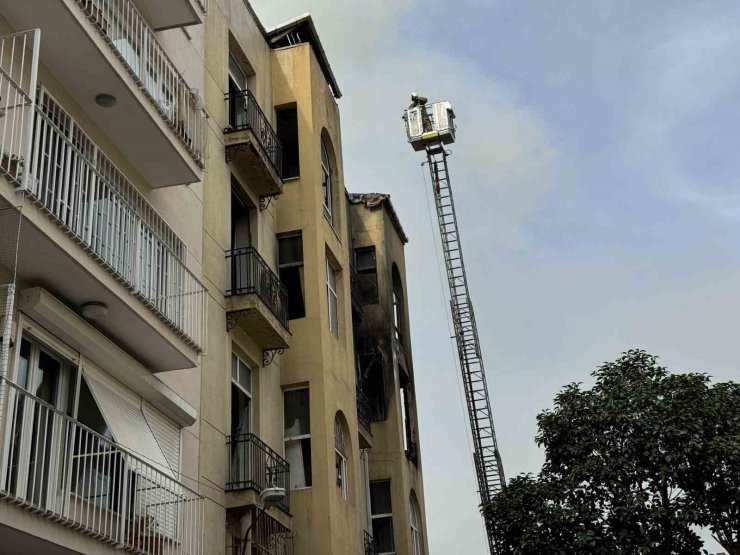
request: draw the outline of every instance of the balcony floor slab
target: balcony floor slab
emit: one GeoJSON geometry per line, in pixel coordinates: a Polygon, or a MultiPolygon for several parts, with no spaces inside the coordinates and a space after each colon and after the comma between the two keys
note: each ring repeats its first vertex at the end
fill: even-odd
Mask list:
{"type": "Polygon", "coordinates": [[[290,347],[291,335],[257,294],[230,295],[226,300],[227,326],[238,325],[264,349],[284,349],[290,347]]]}
{"type": "Polygon", "coordinates": [[[278,172],[262,148],[251,129],[245,129],[236,131],[230,131],[224,134],[224,141],[227,162],[231,162],[237,164],[247,177],[251,186],[261,196],[281,195],[283,191],[283,181],[278,172]]]}
{"type": "MultiPolygon", "coordinates": [[[[27,205],[23,211],[18,252],[17,280],[19,288],[42,286],[74,310],[79,311],[82,304],[92,301],[104,303],[109,311],[105,318],[95,321],[94,326],[150,370],[154,372],[195,367],[198,361],[198,353],[153,313],[121,283],[96,261],[71,237],[63,232],[44,214],[33,205],[27,205]]],[[[4,179],[0,179],[0,193],[11,187],[4,179]]],[[[9,207],[10,203],[0,194],[0,207],[9,207]]]]}

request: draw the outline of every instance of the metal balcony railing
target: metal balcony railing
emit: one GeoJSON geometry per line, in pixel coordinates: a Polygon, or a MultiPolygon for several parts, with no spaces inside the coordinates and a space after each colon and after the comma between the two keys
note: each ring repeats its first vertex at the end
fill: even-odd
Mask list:
{"type": "Polygon", "coordinates": [[[198,164],[204,168],[204,156],[207,127],[206,114],[196,90],[189,86],[168,56],[156,37],[156,33],[147,23],[131,0],[75,0],[88,19],[92,22],[142,90],[198,164]]]}
{"type": "Polygon", "coordinates": [[[134,553],[156,555],[168,554],[199,555],[203,550],[203,498],[173,478],[171,470],[158,468],[135,454],[85,426],[4,378],[0,378],[0,387],[7,388],[3,416],[0,486],[0,497],[65,526],[134,553]]]}
{"type": "Polygon", "coordinates": [[[282,179],[282,143],[252,93],[248,89],[225,95],[225,98],[228,106],[229,126],[224,132],[245,130],[250,129],[257,139],[262,149],[269,159],[275,171],[282,179]]]}
{"type": "Polygon", "coordinates": [[[227,437],[227,444],[229,464],[226,491],[236,491],[250,489],[260,492],[267,487],[280,487],[286,489],[286,498],[279,506],[288,512],[290,506],[289,493],[289,463],[251,432],[227,437]]]}
{"type": "Polygon", "coordinates": [[[352,300],[355,305],[360,311],[363,304],[361,284],[360,283],[360,277],[356,269],[352,263],[350,266],[350,280],[351,292],[352,300]]]}
{"type": "Polygon", "coordinates": [[[38,62],[40,42],[40,30],[36,29],[0,37],[0,175],[20,185],[24,177],[23,170],[23,162],[27,159],[31,144],[34,107],[37,84],[38,62]]]}
{"type": "Polygon", "coordinates": [[[231,263],[231,288],[225,292],[227,296],[255,294],[261,299],[285,328],[289,330],[288,297],[287,290],[278,277],[270,268],[254,247],[247,247],[227,251],[226,257],[231,263]]]}
{"type": "MultiPolygon", "coordinates": [[[[268,514],[264,514],[256,523],[249,536],[246,553],[253,555],[294,555],[294,533],[268,514]]],[[[231,555],[242,555],[242,539],[228,534],[226,554],[231,555]]]]}
{"type": "Polygon", "coordinates": [[[371,431],[371,423],[373,419],[373,409],[370,401],[366,394],[363,391],[359,385],[356,389],[357,393],[357,410],[359,423],[369,432],[371,431]]]}
{"type": "Polygon", "coordinates": [[[379,548],[377,542],[369,532],[363,530],[364,555],[379,555],[379,548]]]}
{"type": "Polygon", "coordinates": [[[28,174],[26,188],[32,200],[52,217],[96,259],[137,296],[156,314],[197,350],[203,352],[205,343],[205,316],[206,288],[184,264],[185,245],[123,175],[53,100],[42,90],[36,112],[30,158],[24,165],[28,174]]]}

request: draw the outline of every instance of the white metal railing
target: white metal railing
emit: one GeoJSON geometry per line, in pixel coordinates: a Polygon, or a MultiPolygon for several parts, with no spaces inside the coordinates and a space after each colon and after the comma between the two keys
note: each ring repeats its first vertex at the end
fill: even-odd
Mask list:
{"type": "Polygon", "coordinates": [[[22,168],[30,147],[30,138],[37,79],[40,31],[36,29],[0,37],[0,175],[6,176],[9,180],[20,183],[23,176],[22,168]]]}
{"type": "Polygon", "coordinates": [[[42,90],[36,112],[26,188],[34,202],[43,208],[93,256],[136,294],[158,315],[198,350],[203,352],[205,343],[205,312],[206,288],[188,269],[183,261],[185,247],[176,235],[122,174],[53,100],[42,90]]]}
{"type": "Polygon", "coordinates": [[[200,166],[204,167],[204,156],[207,127],[205,110],[196,90],[189,87],[157,39],[155,32],[147,23],[131,0],[75,0],[90,21],[94,23],[100,33],[106,40],[134,78],[141,89],[148,97],[200,166]]]}
{"type": "Polygon", "coordinates": [[[0,477],[0,497],[67,526],[128,551],[153,555],[195,555],[203,553],[203,498],[171,476],[171,471],[162,469],[87,427],[11,382],[4,379],[8,388],[2,440],[2,473],[0,477]]]}

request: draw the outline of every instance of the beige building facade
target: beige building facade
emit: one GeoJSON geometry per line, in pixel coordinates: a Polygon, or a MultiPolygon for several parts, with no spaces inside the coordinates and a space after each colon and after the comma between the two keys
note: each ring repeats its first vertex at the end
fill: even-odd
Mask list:
{"type": "Polygon", "coordinates": [[[387,195],[348,195],[344,179],[338,98],[342,95],[310,15],[266,30],[246,0],[0,0],[0,509],[1,553],[108,553],[121,550],[149,554],[428,554],[403,251],[407,240],[387,195]]]}

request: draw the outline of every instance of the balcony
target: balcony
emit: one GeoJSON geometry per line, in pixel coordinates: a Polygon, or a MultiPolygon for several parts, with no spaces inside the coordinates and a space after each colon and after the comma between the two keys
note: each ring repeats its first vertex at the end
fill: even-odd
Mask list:
{"type": "Polygon", "coordinates": [[[364,555],[379,555],[379,548],[377,542],[369,532],[363,530],[363,535],[364,555]]]}
{"type": "Polygon", "coordinates": [[[140,554],[159,555],[166,553],[198,554],[203,552],[203,498],[179,482],[168,472],[159,469],[130,451],[93,431],[9,381],[2,378],[0,384],[4,391],[6,404],[3,418],[0,487],[0,498],[38,515],[123,550],[140,554]]]}
{"type": "MultiPolygon", "coordinates": [[[[291,530],[265,512],[256,522],[250,533],[244,552],[254,555],[294,555],[294,535],[291,530]]],[[[226,554],[238,555],[242,553],[243,544],[239,529],[235,535],[231,530],[227,530],[227,538],[226,554]]]]}
{"type": "Polygon", "coordinates": [[[360,277],[353,263],[350,266],[350,280],[352,304],[353,309],[359,314],[363,313],[362,306],[362,291],[360,281],[360,277]]]}
{"type": "Polygon", "coordinates": [[[231,280],[231,288],[226,291],[227,329],[231,329],[238,324],[265,350],[284,349],[290,347],[290,340],[287,291],[278,277],[270,268],[254,247],[247,247],[228,251],[226,257],[230,264],[231,280]]]}
{"type": "Polygon", "coordinates": [[[259,493],[267,487],[280,487],[286,489],[286,499],[278,506],[288,513],[290,506],[289,489],[289,465],[281,456],[252,433],[227,437],[227,445],[229,462],[226,487],[226,491],[230,492],[247,490],[251,489],[259,493]]]}
{"type": "Polygon", "coordinates": [[[41,91],[35,109],[29,110],[32,128],[27,154],[15,155],[5,145],[16,141],[0,136],[0,151],[15,169],[6,175],[8,180],[23,186],[29,199],[39,210],[24,211],[17,261],[18,279],[29,284],[41,284],[72,306],[78,307],[92,300],[107,305],[108,316],[95,324],[99,329],[119,342],[153,371],[193,367],[205,344],[205,313],[206,289],[185,264],[186,246],[146,200],[48,94],[41,91]],[[139,308],[129,301],[131,294],[140,300],[139,308]]]}
{"type": "MultiPolygon", "coordinates": [[[[207,125],[206,116],[197,93],[183,78],[158,41],[156,35],[131,0],[22,0],[0,0],[0,12],[15,29],[41,28],[41,60],[66,91],[111,140],[153,188],[201,181],[207,125]],[[101,99],[100,94],[110,95],[101,99]]],[[[175,0],[156,2],[149,0],[146,5],[171,5],[175,0]]]]}
{"type": "Polygon", "coordinates": [[[136,3],[147,22],[157,31],[161,30],[194,25],[203,23],[203,16],[207,10],[207,0],[135,0],[136,3]]]}
{"type": "Polygon", "coordinates": [[[282,144],[266,116],[249,89],[230,93],[226,95],[229,124],[224,130],[224,139],[227,162],[233,162],[244,171],[251,185],[261,197],[280,195],[283,191],[282,168],[282,144]]]}
{"type": "Polygon", "coordinates": [[[373,408],[370,400],[366,394],[365,394],[360,386],[357,386],[356,390],[357,402],[357,411],[359,423],[363,429],[369,433],[371,433],[371,423],[373,420],[373,408]]]}

